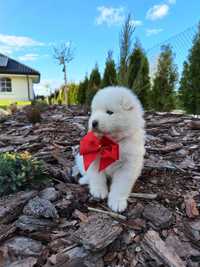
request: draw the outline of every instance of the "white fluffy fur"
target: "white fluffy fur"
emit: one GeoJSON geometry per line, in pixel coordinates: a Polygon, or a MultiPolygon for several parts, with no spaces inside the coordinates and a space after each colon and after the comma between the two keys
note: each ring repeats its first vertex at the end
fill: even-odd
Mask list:
{"type": "Polygon", "coordinates": [[[143,166],[143,160],[145,151],[144,146],[145,138],[143,112],[142,107],[138,99],[130,90],[123,87],[108,87],[101,90],[94,96],[91,107],[92,111],[89,121],[89,130],[92,130],[92,121],[97,120],[99,124],[98,131],[97,131],[99,135],[106,134],[119,143],[120,155],[120,159],[109,166],[104,171],[98,172],[99,160],[93,162],[86,173],[80,180],[80,184],[89,184],[90,193],[96,198],[105,199],[108,195],[108,205],[113,211],[120,212],[124,211],[127,207],[127,201],[132,188],[140,174],[143,166]],[[112,179],[110,190],[108,190],[106,177],[110,176],[112,179]],[[107,110],[113,111],[112,116],[106,113],[107,110]]]}

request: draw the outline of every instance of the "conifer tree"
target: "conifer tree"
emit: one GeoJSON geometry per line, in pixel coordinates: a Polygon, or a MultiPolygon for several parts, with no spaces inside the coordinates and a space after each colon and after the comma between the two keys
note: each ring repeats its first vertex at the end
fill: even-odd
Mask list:
{"type": "Polygon", "coordinates": [[[198,31],[193,41],[193,45],[189,53],[187,64],[185,61],[182,76],[180,83],[179,93],[180,95],[180,99],[182,103],[184,108],[188,113],[199,114],[200,114],[200,25],[199,23],[198,30],[198,31]]]}
{"type": "Polygon", "coordinates": [[[115,63],[112,55],[112,51],[108,51],[108,56],[107,56],[105,68],[103,77],[102,82],[102,88],[110,85],[116,85],[117,83],[117,71],[116,73],[115,63]]]}
{"type": "Polygon", "coordinates": [[[190,75],[189,70],[189,65],[187,61],[185,61],[183,65],[183,70],[182,75],[180,81],[179,94],[179,98],[181,103],[181,107],[187,111],[188,113],[192,113],[191,101],[192,97],[192,92],[190,84],[190,80],[189,75],[190,75]]]}
{"type": "Polygon", "coordinates": [[[89,105],[90,105],[93,98],[93,97],[100,88],[101,84],[101,77],[98,67],[97,63],[92,71],[90,75],[88,86],[88,89],[86,93],[86,104],[89,105]]]}
{"type": "Polygon", "coordinates": [[[78,92],[78,103],[82,105],[85,104],[86,100],[86,94],[88,89],[88,85],[89,81],[87,76],[86,74],[84,81],[80,82],[78,92]]]}
{"type": "Polygon", "coordinates": [[[128,80],[128,87],[132,89],[137,95],[139,98],[145,109],[148,109],[150,105],[150,84],[149,69],[149,65],[148,60],[138,40],[135,44],[132,54],[130,55],[128,69],[127,82],[128,80]]]}
{"type": "Polygon", "coordinates": [[[128,61],[130,54],[132,43],[132,39],[133,33],[135,29],[133,23],[132,24],[131,14],[129,14],[126,19],[122,27],[122,29],[120,35],[120,60],[119,64],[118,81],[120,85],[128,86],[127,85],[127,77],[128,65],[128,61]]]}
{"type": "Polygon", "coordinates": [[[152,98],[153,108],[154,109],[158,111],[170,111],[175,108],[175,88],[178,77],[177,68],[175,64],[174,63],[174,56],[171,48],[169,45],[165,45],[161,47],[162,51],[158,59],[157,68],[153,82],[152,94],[152,98]]]}

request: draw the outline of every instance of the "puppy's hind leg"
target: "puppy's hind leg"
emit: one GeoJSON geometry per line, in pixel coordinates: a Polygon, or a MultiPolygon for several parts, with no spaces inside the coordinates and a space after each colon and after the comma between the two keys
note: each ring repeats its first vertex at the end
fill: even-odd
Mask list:
{"type": "Polygon", "coordinates": [[[84,185],[90,184],[89,183],[89,179],[84,168],[83,156],[82,156],[78,153],[75,157],[75,167],[78,168],[79,172],[82,176],[79,180],[79,184],[84,185]]]}

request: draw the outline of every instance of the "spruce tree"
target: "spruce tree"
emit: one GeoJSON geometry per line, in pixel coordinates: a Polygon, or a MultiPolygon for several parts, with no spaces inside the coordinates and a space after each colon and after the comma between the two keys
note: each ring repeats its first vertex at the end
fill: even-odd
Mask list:
{"type": "Polygon", "coordinates": [[[132,43],[132,38],[134,30],[135,29],[133,24],[132,22],[131,15],[129,14],[126,19],[122,27],[122,29],[120,35],[120,60],[119,65],[118,80],[120,85],[128,86],[127,85],[127,77],[128,65],[128,61],[130,54],[132,43]]]}
{"type": "Polygon", "coordinates": [[[92,71],[90,75],[88,86],[88,89],[86,93],[86,104],[89,105],[90,105],[93,98],[96,93],[100,88],[101,84],[101,77],[98,67],[97,63],[92,71]]]}
{"type": "Polygon", "coordinates": [[[158,111],[170,111],[175,108],[175,88],[178,77],[177,68],[175,64],[174,63],[174,56],[171,48],[169,45],[165,45],[161,47],[162,51],[158,59],[157,68],[153,82],[152,94],[152,98],[153,108],[154,109],[158,111]]]}
{"type": "Polygon", "coordinates": [[[145,109],[148,109],[150,105],[150,84],[149,69],[149,65],[148,60],[139,42],[137,41],[134,47],[132,54],[130,55],[128,69],[127,82],[128,80],[128,87],[132,89],[136,94],[140,100],[143,105],[145,109]]]}
{"type": "Polygon", "coordinates": [[[129,58],[128,71],[127,77],[128,87],[131,88],[133,87],[135,81],[139,71],[141,67],[141,64],[143,60],[143,52],[141,47],[138,41],[135,44],[134,48],[129,58]]]}
{"type": "Polygon", "coordinates": [[[188,113],[192,113],[193,111],[193,107],[191,102],[192,98],[192,89],[190,83],[190,78],[189,65],[187,61],[185,61],[183,65],[183,70],[182,75],[180,81],[179,94],[179,98],[181,103],[181,107],[187,111],[188,113]]]}
{"type": "Polygon", "coordinates": [[[112,51],[109,51],[108,54],[106,61],[106,63],[103,77],[102,82],[102,87],[105,87],[111,85],[116,85],[117,83],[117,75],[115,67],[115,63],[112,56],[112,51]]]}
{"type": "Polygon", "coordinates": [[[180,98],[184,108],[188,113],[199,114],[200,114],[200,25],[199,23],[198,30],[198,31],[193,41],[193,45],[189,53],[188,62],[183,64],[185,65],[184,66],[182,76],[180,83],[179,94],[180,92],[180,98]]]}
{"type": "Polygon", "coordinates": [[[87,76],[86,74],[84,81],[80,82],[78,92],[78,103],[82,105],[86,103],[86,94],[88,89],[88,85],[89,81],[87,76]]]}

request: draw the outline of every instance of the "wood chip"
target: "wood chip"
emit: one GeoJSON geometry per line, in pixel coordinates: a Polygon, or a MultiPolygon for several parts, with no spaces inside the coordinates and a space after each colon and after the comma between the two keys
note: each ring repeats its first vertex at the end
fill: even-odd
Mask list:
{"type": "Polygon", "coordinates": [[[148,253],[152,259],[156,260],[158,264],[162,264],[167,267],[185,267],[186,263],[182,261],[180,257],[175,252],[172,247],[168,247],[165,243],[160,237],[158,233],[152,230],[149,230],[145,235],[142,243],[142,247],[146,253],[148,253]]]}
{"type": "Polygon", "coordinates": [[[157,194],[153,194],[143,193],[132,193],[131,192],[130,197],[136,198],[140,198],[153,200],[157,198],[159,196],[157,194]]]}
{"type": "Polygon", "coordinates": [[[96,214],[98,215],[93,215],[88,218],[88,222],[87,223],[83,223],[81,224],[79,229],[74,233],[72,237],[74,241],[78,242],[76,243],[81,243],[85,248],[90,250],[95,251],[101,250],[106,247],[110,244],[119,236],[122,231],[122,227],[120,225],[113,221],[111,217],[105,214],[96,214]]]}

